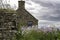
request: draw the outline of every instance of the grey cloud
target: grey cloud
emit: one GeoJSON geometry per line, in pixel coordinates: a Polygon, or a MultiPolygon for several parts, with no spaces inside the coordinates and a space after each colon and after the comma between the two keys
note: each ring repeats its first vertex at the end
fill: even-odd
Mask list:
{"type": "Polygon", "coordinates": [[[44,20],[55,21],[60,21],[60,16],[58,17],[56,17],[45,15],[41,17],[40,20],[44,20]]]}
{"type": "Polygon", "coordinates": [[[49,1],[42,0],[44,1],[38,0],[40,1],[33,0],[34,2],[39,4],[44,7],[51,8],[59,8],[60,10],[60,3],[58,2],[54,2],[47,0],[49,1]]]}
{"type": "Polygon", "coordinates": [[[43,14],[42,16],[41,15],[37,17],[41,20],[49,20],[49,21],[60,21],[60,3],[59,2],[52,2],[52,1],[49,2],[49,1],[46,1],[44,0],[44,1],[41,1],[39,0],[39,1],[37,1],[35,0],[35,1],[33,0],[36,3],[40,4],[43,7],[43,10],[40,10],[40,14],[43,14]],[[45,12],[43,12],[43,10],[45,10],[45,12]],[[47,9],[46,11],[45,9],[47,9]],[[44,13],[46,13],[45,15],[44,13]],[[53,15],[52,17],[51,15],[53,15]],[[46,8],[44,9],[44,8],[46,8]],[[48,12],[47,11],[48,10],[48,12]],[[48,9],[47,8],[48,8],[48,9]],[[42,12],[41,11],[42,11],[42,12]]]}
{"type": "MultiPolygon", "coordinates": [[[[47,0],[49,1],[41,0],[31,0],[31,1],[40,5],[41,7],[42,5],[42,9],[38,10],[39,9],[35,10],[38,11],[40,12],[33,14],[35,15],[37,19],[42,20],[54,21],[58,21],[56,22],[60,21],[60,2],[53,2],[56,0],[52,1],[47,0]]],[[[34,10],[36,9],[34,8],[29,8],[29,10],[34,10]]],[[[33,5],[31,3],[27,2],[29,5],[33,5]]],[[[32,13],[34,13],[33,11],[32,13]]]]}

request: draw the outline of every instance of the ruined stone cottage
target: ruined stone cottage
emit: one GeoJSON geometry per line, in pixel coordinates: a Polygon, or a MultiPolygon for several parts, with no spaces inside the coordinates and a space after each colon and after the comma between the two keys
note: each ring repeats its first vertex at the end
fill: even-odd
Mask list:
{"type": "Polygon", "coordinates": [[[19,21],[21,26],[31,26],[36,25],[34,26],[38,25],[38,20],[33,16],[31,16],[33,15],[29,13],[25,8],[25,1],[21,1],[23,0],[19,1],[18,0],[18,5],[17,14],[20,16],[17,18],[21,21],[19,21]]]}
{"type": "Polygon", "coordinates": [[[25,1],[18,1],[18,5],[19,5],[18,9],[15,11],[10,11],[9,9],[9,11],[5,9],[1,10],[0,11],[0,40],[14,40],[15,34],[18,28],[18,24],[21,26],[28,26],[26,27],[31,26],[32,27],[34,25],[38,25],[38,20],[29,13],[25,8],[25,1]]]}

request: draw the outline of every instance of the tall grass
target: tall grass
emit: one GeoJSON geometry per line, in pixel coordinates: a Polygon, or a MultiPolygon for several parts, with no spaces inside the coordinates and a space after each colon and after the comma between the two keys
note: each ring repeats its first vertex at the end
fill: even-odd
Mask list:
{"type": "Polygon", "coordinates": [[[39,32],[35,30],[30,30],[32,31],[27,31],[23,33],[17,33],[16,38],[16,40],[60,40],[60,31],[58,31],[46,32],[41,31],[39,32]]]}

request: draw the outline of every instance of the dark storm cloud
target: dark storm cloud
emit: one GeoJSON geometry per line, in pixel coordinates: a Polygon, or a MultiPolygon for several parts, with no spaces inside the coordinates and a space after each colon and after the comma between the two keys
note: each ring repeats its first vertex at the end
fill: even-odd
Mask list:
{"type": "MultiPolygon", "coordinates": [[[[37,3],[37,4],[40,4],[43,7],[42,11],[45,10],[45,12],[42,12],[43,15],[42,16],[41,15],[37,17],[41,20],[49,20],[49,21],[60,21],[60,3],[59,2],[54,2],[54,1],[45,1],[45,0],[41,1],[42,0],[36,1],[36,0],[33,0],[33,2],[37,3]],[[44,13],[46,13],[45,16],[44,13]],[[48,12],[46,12],[48,10],[48,12]],[[47,10],[44,9],[47,9],[47,10]]],[[[41,12],[41,11],[40,12],[41,12]]],[[[41,13],[40,13],[41,14],[41,13]]]]}

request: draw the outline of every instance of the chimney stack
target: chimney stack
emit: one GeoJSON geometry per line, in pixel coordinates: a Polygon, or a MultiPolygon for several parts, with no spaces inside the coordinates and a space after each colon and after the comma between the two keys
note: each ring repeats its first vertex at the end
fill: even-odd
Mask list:
{"type": "Polygon", "coordinates": [[[18,2],[18,8],[20,9],[22,9],[20,8],[25,9],[25,1],[21,1],[23,0],[19,1],[18,2]]]}

